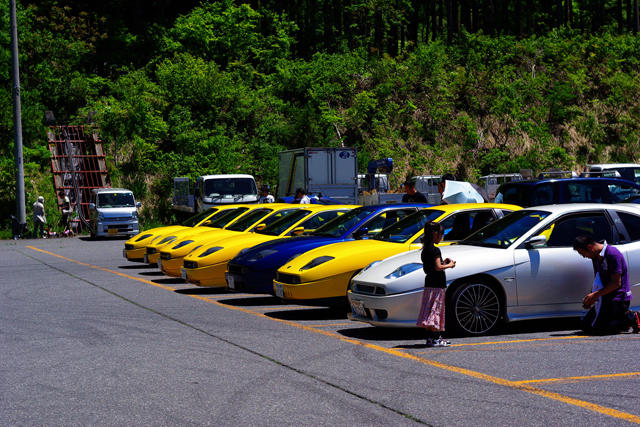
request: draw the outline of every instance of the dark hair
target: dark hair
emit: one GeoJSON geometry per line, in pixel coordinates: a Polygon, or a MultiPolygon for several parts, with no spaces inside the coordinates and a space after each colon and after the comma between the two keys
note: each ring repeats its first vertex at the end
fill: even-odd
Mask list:
{"type": "Polygon", "coordinates": [[[261,185],[263,186],[259,189],[262,191],[266,191],[269,192],[270,190],[270,186],[268,185],[261,185]]]}
{"type": "Polygon", "coordinates": [[[591,245],[595,245],[596,241],[592,238],[588,236],[584,235],[583,235],[576,237],[574,241],[573,248],[575,250],[580,249],[584,250],[588,250],[588,246],[591,245]]]}
{"type": "Polygon", "coordinates": [[[296,194],[301,193],[299,194],[305,195],[306,193],[304,189],[302,188],[298,188],[295,190],[296,194]]]}
{"type": "Polygon", "coordinates": [[[452,174],[450,173],[446,173],[441,176],[441,182],[444,183],[444,181],[448,180],[451,181],[456,181],[456,177],[452,174]]]}
{"type": "Polygon", "coordinates": [[[433,233],[437,232],[442,234],[444,231],[444,227],[439,222],[429,221],[425,224],[424,228],[423,247],[428,247],[434,245],[433,240],[433,233]]]}

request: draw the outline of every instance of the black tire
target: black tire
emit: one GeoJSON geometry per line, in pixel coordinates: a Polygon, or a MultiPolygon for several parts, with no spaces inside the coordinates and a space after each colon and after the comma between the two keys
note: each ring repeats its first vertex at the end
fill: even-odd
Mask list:
{"type": "Polygon", "coordinates": [[[503,300],[501,296],[494,286],[481,280],[474,280],[463,284],[454,291],[447,305],[446,310],[448,321],[448,326],[450,325],[459,332],[466,335],[477,336],[487,334],[493,332],[501,323],[503,316],[503,300]]]}

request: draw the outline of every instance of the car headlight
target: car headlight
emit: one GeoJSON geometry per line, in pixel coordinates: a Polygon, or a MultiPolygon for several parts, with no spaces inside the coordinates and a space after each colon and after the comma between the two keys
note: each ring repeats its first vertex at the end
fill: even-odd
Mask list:
{"type": "Polygon", "coordinates": [[[173,250],[178,249],[187,245],[194,242],[193,240],[188,240],[180,242],[171,249],[173,250]]]}
{"type": "Polygon", "coordinates": [[[144,234],[142,235],[135,240],[137,242],[141,241],[142,240],[143,240],[152,236],[152,234],[144,234]]]}
{"type": "Polygon", "coordinates": [[[269,249],[265,249],[267,250],[262,250],[248,260],[248,262],[255,262],[262,259],[263,258],[278,252],[277,250],[269,249]]]}
{"type": "Polygon", "coordinates": [[[99,221],[104,220],[104,214],[101,212],[99,212],[97,218],[99,221]]]}
{"type": "Polygon", "coordinates": [[[209,248],[201,254],[200,253],[199,257],[205,257],[214,253],[222,249],[223,249],[223,247],[215,246],[217,247],[213,247],[209,248]]]}
{"type": "Polygon", "coordinates": [[[362,272],[364,272],[371,268],[372,267],[380,263],[381,261],[382,260],[378,260],[371,263],[364,268],[363,267],[362,272]]]}
{"type": "Polygon", "coordinates": [[[134,219],[134,220],[138,219],[138,215],[137,211],[133,211],[132,214],[132,219],[134,219]]]}
{"type": "Polygon", "coordinates": [[[423,264],[419,263],[410,263],[399,267],[391,273],[384,278],[387,279],[393,279],[398,278],[415,271],[423,268],[423,264]]]}
{"type": "Polygon", "coordinates": [[[311,261],[301,268],[300,271],[303,271],[311,269],[316,267],[331,260],[335,259],[335,257],[329,256],[323,256],[316,258],[311,261]]]}

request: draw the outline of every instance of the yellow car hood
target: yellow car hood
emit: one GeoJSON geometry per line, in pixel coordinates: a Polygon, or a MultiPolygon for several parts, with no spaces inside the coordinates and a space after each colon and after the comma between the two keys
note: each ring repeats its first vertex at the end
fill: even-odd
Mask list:
{"type": "Polygon", "coordinates": [[[300,275],[302,283],[310,282],[346,273],[351,271],[355,272],[360,270],[375,261],[382,260],[391,256],[414,249],[420,248],[422,244],[395,243],[373,240],[359,240],[336,243],[320,247],[304,253],[279,269],[280,273],[300,275]],[[334,258],[315,267],[305,270],[300,270],[314,260],[324,256],[329,256],[334,258]]]}
{"type": "Polygon", "coordinates": [[[202,247],[185,257],[184,260],[194,261],[198,263],[198,268],[209,265],[212,265],[231,260],[241,249],[249,248],[264,242],[276,239],[281,237],[254,233],[249,233],[219,240],[202,247]],[[207,256],[199,257],[211,247],[221,247],[224,248],[207,256]]]}

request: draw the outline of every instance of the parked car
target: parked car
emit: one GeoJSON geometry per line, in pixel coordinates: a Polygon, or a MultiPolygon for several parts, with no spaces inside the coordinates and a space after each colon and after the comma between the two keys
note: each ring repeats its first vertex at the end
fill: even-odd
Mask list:
{"type": "Polygon", "coordinates": [[[91,238],[109,236],[133,236],[139,233],[139,226],[137,209],[141,206],[140,202],[136,202],[132,191],[122,188],[100,188],[92,190],[89,206],[89,229],[91,238]]]}
{"type": "Polygon", "coordinates": [[[175,240],[163,247],[160,251],[160,256],[157,262],[158,266],[163,273],[172,277],[181,277],[181,271],[184,257],[193,251],[212,242],[253,232],[263,229],[272,223],[300,209],[304,205],[296,205],[277,203],[270,203],[257,205],[239,218],[223,228],[195,234],[191,234],[175,240]]]}
{"type": "Polygon", "coordinates": [[[258,209],[261,205],[255,204],[250,205],[244,204],[221,205],[215,218],[205,222],[197,227],[181,229],[174,229],[167,233],[159,235],[145,246],[144,262],[151,265],[157,264],[160,254],[160,250],[167,245],[182,237],[192,235],[209,232],[214,230],[218,231],[231,224],[239,218],[254,209],[258,209]]]}
{"type": "Polygon", "coordinates": [[[593,176],[597,173],[605,174],[607,172],[617,172],[621,178],[635,183],[640,184],[640,164],[621,163],[617,164],[595,164],[587,165],[587,170],[585,173],[593,176]]]}
{"type": "MultiPolygon", "coordinates": [[[[446,327],[471,335],[489,334],[504,321],[579,316],[583,313],[582,299],[590,292],[594,276],[591,260],[583,258],[573,250],[573,241],[577,235],[587,235],[599,241],[604,239],[622,252],[627,260],[630,284],[637,294],[631,305],[637,305],[640,301],[640,254],[640,207],[632,205],[582,204],[541,206],[517,211],[498,220],[456,244],[441,248],[442,256],[456,261],[456,267],[447,271],[446,314],[446,327]]],[[[353,278],[348,296],[353,313],[348,315],[350,319],[384,327],[415,327],[421,305],[425,276],[419,250],[414,250],[374,263],[353,278]]]]}
{"type": "Polygon", "coordinates": [[[640,193],[640,185],[622,179],[604,178],[578,178],[525,180],[508,182],[499,187],[495,199],[496,203],[508,203],[524,207],[528,207],[553,204],[580,203],[615,203],[632,196],[640,193]]]}
{"type": "Polygon", "coordinates": [[[445,234],[441,246],[463,239],[493,221],[521,208],[513,205],[482,203],[472,203],[435,206],[421,210],[384,229],[370,239],[343,242],[327,245],[308,251],[288,262],[278,269],[273,285],[275,294],[286,301],[304,305],[343,306],[348,305],[347,292],[351,278],[370,263],[384,259],[397,254],[422,247],[423,232],[426,221],[438,221],[445,227],[445,234]]]}
{"type": "Polygon", "coordinates": [[[274,294],[273,284],[278,268],[294,258],[310,250],[326,245],[343,241],[372,237],[383,229],[427,206],[423,204],[384,204],[364,206],[352,211],[308,236],[303,236],[291,239],[274,240],[245,250],[237,254],[229,263],[226,276],[229,290],[250,293],[274,294]]]}
{"type": "Polygon", "coordinates": [[[225,278],[225,272],[227,268],[227,263],[237,254],[243,250],[265,242],[281,238],[292,238],[303,233],[321,229],[323,225],[338,217],[347,216],[350,211],[357,207],[353,205],[302,205],[303,207],[254,233],[217,240],[195,250],[185,257],[183,262],[182,277],[188,282],[200,286],[222,287],[227,285],[225,278]]]}
{"type": "Polygon", "coordinates": [[[222,213],[219,209],[214,207],[193,216],[189,218],[179,225],[174,225],[149,229],[134,236],[125,242],[125,247],[123,250],[123,257],[132,262],[142,262],[146,249],[146,245],[153,241],[157,237],[175,231],[207,224],[222,213]]]}

